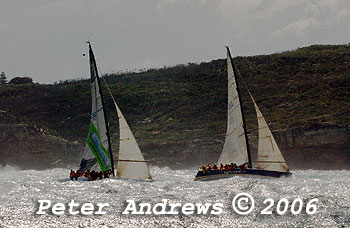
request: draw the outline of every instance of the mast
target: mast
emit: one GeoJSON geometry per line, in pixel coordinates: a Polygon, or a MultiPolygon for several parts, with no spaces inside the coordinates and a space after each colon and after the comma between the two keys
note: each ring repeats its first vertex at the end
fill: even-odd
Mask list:
{"type": "MultiPolygon", "coordinates": [[[[101,99],[104,116],[106,128],[106,134],[108,142],[109,148],[108,148],[111,161],[111,166],[113,178],[115,176],[114,171],[114,164],[112,151],[111,146],[109,131],[108,125],[108,121],[106,116],[105,105],[102,93],[102,91],[100,83],[100,79],[98,75],[97,67],[95,59],[90,42],[88,40],[87,42],[89,46],[90,65],[90,69],[91,75],[93,75],[95,74],[91,71],[95,71],[96,75],[95,73],[98,83],[99,91],[101,99]],[[93,63],[94,65],[94,69],[91,68],[91,64],[93,63]]],[[[94,78],[90,79],[93,80],[93,79],[94,78]]]]}
{"type": "MultiPolygon", "coordinates": [[[[252,168],[252,163],[250,151],[248,137],[247,135],[246,124],[243,110],[243,106],[241,109],[241,110],[243,125],[243,127],[245,135],[247,151],[248,159],[248,167],[251,168],[252,168]]],[[[240,104],[242,104],[241,96],[239,87],[238,82],[238,80],[236,76],[236,74],[234,71],[234,75],[236,83],[237,91],[240,104]]],[[[228,46],[226,46],[226,47],[229,57],[230,58],[233,70],[236,71],[235,68],[234,63],[233,65],[231,54],[228,46]]]]}

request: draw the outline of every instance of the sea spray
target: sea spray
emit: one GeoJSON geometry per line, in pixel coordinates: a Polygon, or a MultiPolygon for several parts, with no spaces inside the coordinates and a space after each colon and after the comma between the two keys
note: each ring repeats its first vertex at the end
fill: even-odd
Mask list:
{"type": "MultiPolygon", "coordinates": [[[[349,213],[350,203],[350,179],[349,181],[350,171],[293,170],[293,177],[286,179],[254,179],[237,177],[215,181],[205,182],[193,182],[197,168],[182,170],[173,170],[152,166],[151,171],[154,181],[150,182],[114,178],[95,181],[70,181],[68,169],[56,169],[40,171],[25,170],[1,172],[0,179],[1,192],[0,201],[0,227],[109,227],[219,227],[268,227],[346,227],[350,225],[350,217],[349,213]],[[126,206],[126,201],[134,199],[136,204],[149,203],[153,206],[166,198],[169,202],[182,204],[191,203],[195,204],[218,203],[223,203],[222,213],[218,215],[204,214],[199,215],[195,213],[188,215],[180,213],[176,215],[142,215],[122,214],[126,206]],[[36,215],[38,200],[49,200],[53,203],[67,203],[73,200],[81,205],[87,203],[109,203],[105,210],[106,215],[99,215],[73,216],[68,213],[58,216],[52,214],[36,215]],[[256,202],[254,210],[248,215],[237,215],[232,208],[232,200],[240,192],[249,193],[256,202]],[[282,215],[277,214],[277,204],[284,198],[288,200],[290,207],[295,200],[294,210],[298,211],[299,197],[303,202],[303,210],[297,215],[292,214],[291,207],[282,215]],[[273,212],[267,216],[259,213],[267,206],[262,203],[269,198],[273,199],[275,203],[273,212]],[[316,214],[311,215],[306,214],[306,204],[314,198],[318,198],[316,214]]],[[[280,211],[283,211],[283,206],[280,202],[280,211]]]]}

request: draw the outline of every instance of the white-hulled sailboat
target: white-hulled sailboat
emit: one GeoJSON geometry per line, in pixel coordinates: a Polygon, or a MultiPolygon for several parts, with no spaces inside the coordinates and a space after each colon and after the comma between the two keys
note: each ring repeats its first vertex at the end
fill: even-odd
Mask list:
{"type": "MultiPolygon", "coordinates": [[[[107,121],[105,114],[106,113],[98,73],[96,62],[90,43],[88,41],[89,47],[90,70],[91,80],[92,102],[92,108],[90,128],[82,159],[80,165],[80,172],[82,173],[87,170],[102,171],[102,172],[111,171],[114,177],[114,167],[113,154],[111,148],[110,136],[107,121]]],[[[123,178],[143,180],[144,179],[152,180],[152,178],[148,166],[134,137],[110,90],[106,84],[115,106],[119,121],[120,137],[120,142],[119,155],[117,169],[117,177],[123,178]]]]}
{"type": "Polygon", "coordinates": [[[80,170],[79,168],[81,174],[88,170],[93,170],[97,172],[101,171],[104,172],[108,171],[112,171],[112,175],[114,176],[114,165],[109,132],[106,114],[102,91],[96,63],[94,55],[91,46],[92,45],[88,42],[89,47],[90,79],[91,83],[92,105],[92,110],[91,114],[90,127],[82,158],[80,164],[80,170]]]}
{"type": "Polygon", "coordinates": [[[226,137],[222,153],[217,163],[219,165],[237,164],[239,166],[232,165],[227,169],[203,170],[199,170],[194,180],[209,180],[225,178],[236,176],[276,177],[287,176],[291,176],[288,166],[284,159],[282,154],[264,118],[251,94],[249,93],[255,108],[257,114],[259,139],[257,161],[254,162],[255,167],[253,168],[249,146],[244,115],[241,105],[242,101],[236,76],[234,72],[234,66],[232,62],[232,58],[228,47],[226,47],[227,51],[228,88],[228,107],[227,130],[226,137]]]}

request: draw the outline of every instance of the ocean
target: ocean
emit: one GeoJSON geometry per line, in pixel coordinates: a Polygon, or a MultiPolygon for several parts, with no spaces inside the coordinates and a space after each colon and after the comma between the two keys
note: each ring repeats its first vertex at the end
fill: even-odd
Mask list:
{"type": "Polygon", "coordinates": [[[207,182],[193,182],[197,169],[173,170],[167,168],[151,167],[153,182],[122,179],[106,179],[94,181],[71,181],[67,178],[70,170],[64,169],[54,169],[41,171],[31,170],[19,170],[8,166],[0,168],[0,227],[149,227],[278,227],[350,227],[350,171],[291,170],[293,174],[292,178],[271,179],[262,179],[237,177],[207,182]],[[250,195],[254,202],[246,202],[246,198],[237,203],[235,208],[245,209],[254,206],[250,213],[242,214],[237,213],[232,204],[233,199],[241,193],[250,195]],[[108,204],[101,209],[102,214],[95,214],[99,205],[108,204]],[[68,209],[72,200],[78,205],[70,211],[68,209]],[[173,211],[169,214],[171,206],[177,204],[173,211]],[[140,210],[142,204],[147,205],[151,208],[145,207],[140,210]],[[95,209],[88,210],[91,204],[95,209]],[[209,209],[201,211],[200,207],[209,209]],[[38,215],[38,211],[44,213],[38,215]],[[78,213],[74,215],[70,212],[78,213]]]}

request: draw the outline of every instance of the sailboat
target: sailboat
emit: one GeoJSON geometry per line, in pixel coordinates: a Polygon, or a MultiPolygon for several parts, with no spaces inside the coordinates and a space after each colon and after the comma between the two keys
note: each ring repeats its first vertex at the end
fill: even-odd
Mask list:
{"type": "Polygon", "coordinates": [[[200,180],[209,180],[226,178],[237,176],[275,177],[291,176],[288,166],[266,122],[251,93],[248,91],[254,105],[257,116],[258,124],[258,132],[259,136],[257,160],[254,163],[255,167],[253,167],[249,146],[245,121],[244,114],[241,106],[242,102],[239,87],[234,68],[229,48],[226,46],[227,52],[228,89],[228,105],[227,110],[228,114],[227,123],[227,129],[225,141],[223,149],[218,161],[217,164],[227,164],[228,169],[218,169],[206,170],[205,168],[199,171],[195,177],[195,181],[200,180]]]}
{"type": "MultiPolygon", "coordinates": [[[[112,153],[109,130],[107,121],[105,108],[102,91],[100,84],[100,80],[95,59],[90,42],[87,42],[89,46],[90,72],[91,78],[92,108],[90,128],[82,159],[80,165],[80,171],[91,170],[106,172],[107,171],[111,171],[113,176],[115,175],[114,168],[113,153],[112,153]]],[[[149,169],[140,149],[133,134],[106,83],[107,88],[113,100],[119,120],[120,142],[119,155],[117,169],[117,177],[121,178],[136,179],[146,179],[151,180],[152,178],[149,169]]]]}
{"type": "Polygon", "coordinates": [[[80,164],[80,172],[82,173],[87,170],[92,170],[105,172],[107,171],[111,171],[114,177],[114,164],[109,131],[108,126],[104,101],[99,77],[96,63],[94,55],[91,46],[90,42],[87,42],[89,46],[89,55],[91,83],[92,105],[91,118],[90,123],[90,127],[82,158],[80,164]]]}

